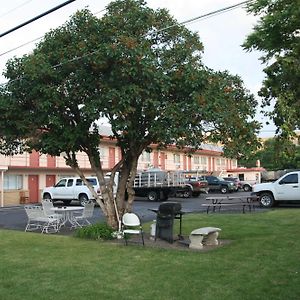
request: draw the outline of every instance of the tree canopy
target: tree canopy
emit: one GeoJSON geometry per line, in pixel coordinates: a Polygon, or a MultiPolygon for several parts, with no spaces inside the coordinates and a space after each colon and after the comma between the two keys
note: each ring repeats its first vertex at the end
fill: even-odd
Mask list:
{"type": "Polygon", "coordinates": [[[125,0],[118,0],[108,5],[106,14],[99,20],[87,10],[79,11],[64,25],[47,33],[31,54],[8,61],[5,75],[9,80],[8,84],[0,90],[0,104],[3,109],[0,119],[0,127],[2,139],[2,151],[9,153],[23,149],[28,150],[34,149],[43,153],[58,155],[63,154],[68,165],[75,169],[80,176],[84,177],[78,164],[76,154],[81,151],[88,155],[92,168],[99,178],[103,199],[96,198],[108,219],[110,225],[116,226],[116,217],[112,192],[112,181],[105,182],[100,156],[99,144],[101,136],[97,122],[101,117],[106,117],[111,125],[113,136],[122,152],[122,159],[112,171],[112,179],[117,169],[121,173],[116,200],[117,209],[121,214],[131,206],[134,194],[132,185],[136,172],[138,159],[141,153],[153,144],[163,147],[169,144],[199,148],[203,142],[217,141],[222,143],[229,156],[245,155],[257,146],[255,134],[260,125],[253,120],[257,103],[243,85],[241,79],[226,72],[214,72],[203,66],[201,59],[203,47],[198,35],[193,33],[173,19],[165,9],[154,10],[147,7],[143,1],[125,0]],[[126,189],[129,195],[128,202],[124,201],[126,189]],[[244,139],[245,144],[239,142],[244,139]]]}
{"type": "Polygon", "coordinates": [[[292,135],[295,129],[300,129],[300,88],[299,84],[300,80],[300,14],[299,1],[291,0],[256,0],[248,5],[249,12],[259,15],[260,19],[253,31],[247,38],[243,46],[249,50],[259,50],[263,52],[262,61],[269,64],[264,69],[266,76],[259,94],[264,100],[261,107],[266,108],[271,105],[275,108],[269,113],[267,108],[264,113],[271,117],[277,127],[277,132],[285,136],[292,135]]]}

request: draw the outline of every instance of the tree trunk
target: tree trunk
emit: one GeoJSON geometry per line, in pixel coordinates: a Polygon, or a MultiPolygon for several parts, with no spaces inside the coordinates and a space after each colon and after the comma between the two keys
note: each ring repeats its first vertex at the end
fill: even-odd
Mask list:
{"type": "Polygon", "coordinates": [[[105,175],[102,168],[101,162],[97,164],[98,157],[95,157],[92,153],[88,152],[89,160],[92,168],[95,172],[99,182],[101,194],[101,199],[96,193],[96,198],[106,218],[107,224],[116,230],[119,229],[119,222],[118,213],[116,210],[117,208],[113,192],[113,188],[114,180],[109,180],[108,183],[105,179],[105,175]]]}
{"type": "Polygon", "coordinates": [[[128,198],[126,207],[125,211],[131,211],[133,202],[135,197],[135,192],[133,187],[137,171],[138,157],[136,157],[136,159],[132,162],[130,170],[130,176],[128,180],[127,187],[128,198]]]}
{"type": "Polygon", "coordinates": [[[134,199],[134,191],[133,187],[134,181],[136,175],[138,160],[141,151],[136,152],[134,151],[129,151],[113,169],[111,174],[111,178],[109,181],[105,180],[105,174],[104,174],[98,153],[92,150],[87,150],[86,153],[88,155],[91,166],[97,177],[100,185],[101,197],[96,193],[93,187],[86,179],[83,173],[78,166],[76,158],[76,154],[68,155],[69,165],[73,168],[88,187],[104,214],[108,225],[112,227],[116,230],[120,228],[120,221],[124,213],[131,210],[134,199]],[[115,173],[120,167],[120,175],[117,190],[116,199],[113,191],[114,179],[115,173]],[[127,204],[125,197],[127,191],[128,195],[127,204]]]}
{"type": "Polygon", "coordinates": [[[135,194],[134,191],[133,186],[136,173],[137,166],[139,154],[132,155],[132,152],[131,155],[126,156],[122,165],[121,170],[121,175],[118,186],[117,196],[116,201],[117,199],[118,209],[121,215],[122,215],[126,212],[131,211],[132,207],[132,202],[133,204],[135,194]],[[127,193],[127,202],[125,201],[126,195],[126,191],[127,193]]]}

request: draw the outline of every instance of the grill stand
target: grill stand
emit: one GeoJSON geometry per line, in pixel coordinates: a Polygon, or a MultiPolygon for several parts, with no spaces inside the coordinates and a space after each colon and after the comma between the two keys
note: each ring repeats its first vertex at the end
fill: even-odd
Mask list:
{"type": "Polygon", "coordinates": [[[179,228],[178,240],[183,240],[182,231],[182,215],[185,213],[181,211],[181,206],[179,203],[175,202],[165,202],[160,205],[159,209],[149,209],[157,214],[156,222],[155,235],[154,241],[158,238],[168,241],[169,243],[173,243],[175,240],[173,234],[174,220],[177,219],[180,221],[179,228]]]}

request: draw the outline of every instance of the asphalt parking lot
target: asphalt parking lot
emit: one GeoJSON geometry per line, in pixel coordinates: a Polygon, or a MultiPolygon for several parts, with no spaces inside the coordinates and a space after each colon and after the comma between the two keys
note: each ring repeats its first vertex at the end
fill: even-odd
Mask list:
{"type": "MultiPolygon", "coordinates": [[[[19,206],[11,207],[0,208],[0,228],[12,229],[17,230],[24,230],[27,222],[27,217],[24,208],[24,204],[19,206]]],[[[154,213],[148,209],[153,209],[158,208],[160,202],[150,202],[143,198],[137,198],[134,202],[133,207],[133,211],[138,214],[143,222],[154,220],[156,217],[155,213],[154,213]]],[[[190,212],[196,212],[205,211],[205,208],[201,207],[201,204],[205,202],[206,195],[201,195],[197,198],[171,198],[167,201],[175,201],[181,203],[182,207],[182,210],[190,212]]],[[[93,223],[102,222],[105,220],[101,209],[97,206],[94,210],[94,214],[92,219],[89,220],[93,223]]],[[[69,206],[76,206],[79,204],[74,201],[69,206]]],[[[55,206],[61,205],[62,203],[56,201],[55,206]]]]}
{"type": "MultiPolygon", "coordinates": [[[[0,228],[10,229],[17,230],[24,230],[27,222],[27,217],[23,205],[19,206],[0,208],[0,228]]],[[[188,213],[206,213],[206,207],[201,206],[201,204],[206,202],[206,197],[211,197],[217,194],[202,194],[196,198],[171,198],[167,201],[175,201],[181,203],[182,207],[182,210],[188,213]]],[[[143,198],[137,198],[134,202],[133,207],[133,211],[138,214],[143,222],[147,222],[156,219],[156,214],[148,209],[156,209],[160,206],[160,202],[150,202],[143,198]]],[[[101,222],[105,221],[102,211],[99,207],[95,207],[93,218],[90,220],[92,223],[101,222]]],[[[287,207],[291,207],[300,208],[300,204],[294,204],[292,205],[281,205],[282,208],[287,207]]],[[[244,195],[242,196],[250,195],[250,193],[244,192],[238,192],[233,194],[235,196],[244,195]]],[[[70,206],[75,206],[79,204],[74,201],[70,206]]],[[[260,211],[263,209],[257,208],[256,211],[260,211]]],[[[62,204],[58,202],[54,205],[59,205],[62,204]]],[[[219,196],[223,196],[220,194],[216,195],[219,196]]]]}

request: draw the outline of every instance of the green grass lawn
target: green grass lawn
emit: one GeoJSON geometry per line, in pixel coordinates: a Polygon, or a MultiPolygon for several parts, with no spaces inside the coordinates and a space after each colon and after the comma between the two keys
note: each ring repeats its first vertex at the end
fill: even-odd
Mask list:
{"type": "Polygon", "coordinates": [[[4,230],[0,230],[0,299],[7,300],[14,299],[70,299],[203,299],[207,300],[242,299],[300,299],[300,209],[281,209],[252,214],[201,214],[184,216],[183,231],[186,235],[195,228],[209,226],[213,226],[222,228],[220,239],[232,240],[229,244],[210,251],[187,251],[160,249],[137,246],[83,240],[68,236],[45,235],[4,230]]]}

